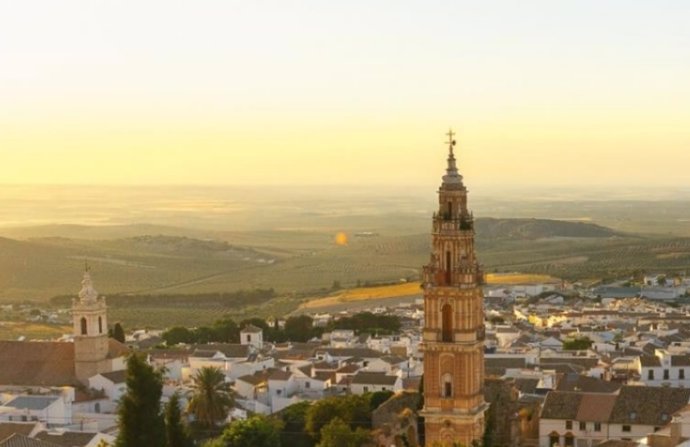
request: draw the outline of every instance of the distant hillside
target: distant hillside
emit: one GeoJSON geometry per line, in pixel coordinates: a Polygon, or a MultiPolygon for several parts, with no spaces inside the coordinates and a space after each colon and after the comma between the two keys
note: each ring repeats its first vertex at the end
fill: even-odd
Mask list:
{"type": "Polygon", "coordinates": [[[512,219],[480,218],[475,221],[477,238],[490,239],[530,240],[548,238],[605,238],[622,235],[622,234],[606,227],[590,223],[540,219],[512,219]]]}

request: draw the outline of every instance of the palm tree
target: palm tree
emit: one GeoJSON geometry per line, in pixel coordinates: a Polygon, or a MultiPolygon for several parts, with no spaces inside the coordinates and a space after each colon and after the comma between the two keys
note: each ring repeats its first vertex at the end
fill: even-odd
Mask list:
{"type": "Polygon", "coordinates": [[[203,367],[194,375],[191,389],[191,395],[188,407],[188,411],[195,415],[196,421],[204,427],[211,428],[226,418],[229,410],[234,404],[234,399],[229,386],[225,381],[225,376],[219,368],[215,367],[203,367]]]}

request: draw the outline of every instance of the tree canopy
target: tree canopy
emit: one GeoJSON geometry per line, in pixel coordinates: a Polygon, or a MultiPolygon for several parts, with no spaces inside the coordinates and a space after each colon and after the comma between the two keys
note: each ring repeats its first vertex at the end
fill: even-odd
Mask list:
{"type": "Polygon", "coordinates": [[[162,393],[162,373],[156,370],[146,362],[144,358],[137,354],[131,354],[127,359],[126,382],[126,393],[121,397],[118,414],[119,433],[116,442],[116,447],[146,446],[151,447],[165,447],[165,436],[164,421],[160,404],[162,393]]]}
{"type": "Polygon", "coordinates": [[[261,415],[256,415],[244,420],[237,420],[232,422],[224,431],[221,437],[207,444],[208,447],[281,447],[280,431],[283,424],[277,419],[268,417],[261,415]]]}
{"type": "Polygon", "coordinates": [[[192,447],[192,442],[182,421],[180,406],[180,396],[175,392],[166,405],[164,414],[166,433],[166,447],[192,447]]]}
{"type": "Polygon", "coordinates": [[[232,396],[229,384],[225,382],[225,376],[219,368],[204,366],[192,377],[191,394],[189,402],[188,409],[195,417],[198,424],[207,428],[213,428],[227,417],[229,409],[234,405],[234,400],[232,396]]]}

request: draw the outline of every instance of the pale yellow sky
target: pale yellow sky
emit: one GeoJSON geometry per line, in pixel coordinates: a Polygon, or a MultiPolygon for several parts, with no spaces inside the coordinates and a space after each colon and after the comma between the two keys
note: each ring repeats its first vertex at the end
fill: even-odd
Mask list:
{"type": "Polygon", "coordinates": [[[690,143],[690,4],[680,1],[397,2],[177,1],[47,1],[0,2],[0,183],[199,184],[436,184],[445,158],[444,135],[450,125],[458,132],[461,170],[473,185],[507,186],[562,185],[689,186],[690,143]]]}

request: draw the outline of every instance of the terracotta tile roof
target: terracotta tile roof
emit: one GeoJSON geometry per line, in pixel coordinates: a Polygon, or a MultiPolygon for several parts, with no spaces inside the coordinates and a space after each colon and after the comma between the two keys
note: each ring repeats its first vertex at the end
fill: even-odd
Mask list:
{"type": "Polygon", "coordinates": [[[268,379],[271,380],[280,381],[284,381],[289,380],[292,375],[290,372],[278,369],[275,369],[269,374],[268,379]]]}
{"type": "Polygon", "coordinates": [[[36,434],[34,438],[64,447],[83,447],[90,443],[97,434],[98,433],[72,432],[68,431],[62,432],[51,432],[43,431],[36,434]]]}
{"type": "Polygon", "coordinates": [[[352,377],[352,384],[359,384],[386,385],[393,386],[397,381],[399,377],[392,375],[388,375],[384,373],[372,372],[359,372],[352,377]]]}
{"type": "Polygon", "coordinates": [[[323,370],[337,370],[338,368],[338,364],[334,362],[330,363],[325,361],[321,361],[313,364],[314,369],[323,370]]]}
{"type": "Polygon", "coordinates": [[[609,422],[625,424],[633,423],[638,424],[659,426],[668,424],[672,415],[687,405],[690,400],[690,389],[682,388],[635,386],[623,386],[620,391],[609,422]]]}
{"type": "Polygon", "coordinates": [[[372,358],[379,358],[383,356],[381,352],[368,348],[327,348],[323,349],[317,349],[317,352],[327,352],[330,356],[335,357],[349,357],[372,358]]]}
{"type": "Polygon", "coordinates": [[[540,357],[539,362],[542,367],[554,364],[564,364],[575,365],[579,367],[588,369],[594,367],[599,363],[599,359],[595,357],[576,357],[540,357]]]}
{"type": "Polygon", "coordinates": [[[674,366],[690,366],[690,356],[686,355],[673,355],[671,358],[671,365],[674,366]]]}
{"type": "Polygon", "coordinates": [[[37,385],[50,386],[56,386],[75,385],[79,383],[76,377],[74,365],[75,361],[74,344],[69,342],[38,342],[0,341],[0,385],[16,385],[33,386],[37,385]]]}
{"type": "Polygon", "coordinates": [[[335,379],[335,373],[330,371],[318,371],[314,373],[313,379],[323,382],[330,380],[334,381],[335,379]]]}
{"type": "Polygon", "coordinates": [[[249,324],[242,329],[241,328],[241,332],[246,333],[261,333],[262,331],[262,329],[253,325],[249,324]]]}
{"type": "Polygon", "coordinates": [[[646,367],[660,367],[661,365],[660,359],[658,357],[654,356],[646,355],[642,355],[640,359],[641,366],[646,367]]]}
{"type": "Polygon", "coordinates": [[[544,403],[540,417],[543,419],[556,419],[575,420],[577,416],[583,393],[571,392],[552,391],[548,393],[544,403]]]}
{"type": "Polygon", "coordinates": [[[618,395],[612,394],[603,394],[585,393],[582,397],[578,411],[575,419],[579,421],[592,422],[604,422],[608,421],[610,417],[618,395]]]}
{"type": "Polygon", "coordinates": [[[37,424],[35,423],[18,423],[4,422],[0,424],[0,440],[3,440],[14,434],[30,435],[35,428],[37,424]]]}
{"type": "Polygon", "coordinates": [[[127,356],[130,352],[129,348],[124,344],[109,337],[108,341],[109,347],[108,358],[112,359],[120,357],[127,356]]]}
{"type": "Polygon", "coordinates": [[[126,377],[126,370],[121,370],[119,371],[114,371],[110,372],[100,373],[100,375],[111,381],[114,384],[118,384],[125,383],[126,377]]]}
{"type": "Polygon", "coordinates": [[[607,381],[579,374],[570,373],[562,375],[557,385],[556,389],[560,391],[576,391],[594,393],[612,393],[620,389],[622,385],[620,383],[616,382],[607,381]]]}
{"type": "Polygon", "coordinates": [[[14,434],[4,440],[0,440],[0,447],[59,447],[59,445],[48,442],[27,437],[27,436],[19,434],[14,434]]]}
{"type": "Polygon", "coordinates": [[[216,352],[222,352],[226,357],[231,358],[247,358],[250,353],[250,349],[249,345],[223,343],[217,344],[209,344],[199,345],[195,346],[196,349],[193,356],[197,356],[197,350],[205,352],[211,351],[216,352]]]}
{"type": "Polygon", "coordinates": [[[381,357],[381,360],[391,365],[395,365],[400,364],[407,361],[407,359],[402,357],[392,355],[389,355],[381,357]]]}
{"type": "Polygon", "coordinates": [[[348,364],[338,369],[336,372],[340,374],[353,374],[357,372],[360,368],[360,366],[356,364],[348,364]]]}
{"type": "Polygon", "coordinates": [[[186,361],[191,354],[190,350],[184,349],[153,349],[145,352],[153,358],[157,360],[172,359],[178,359],[184,361],[186,361]]]}
{"type": "Polygon", "coordinates": [[[539,378],[516,378],[515,381],[516,388],[521,392],[527,394],[536,394],[537,386],[539,382],[539,378]]]}

